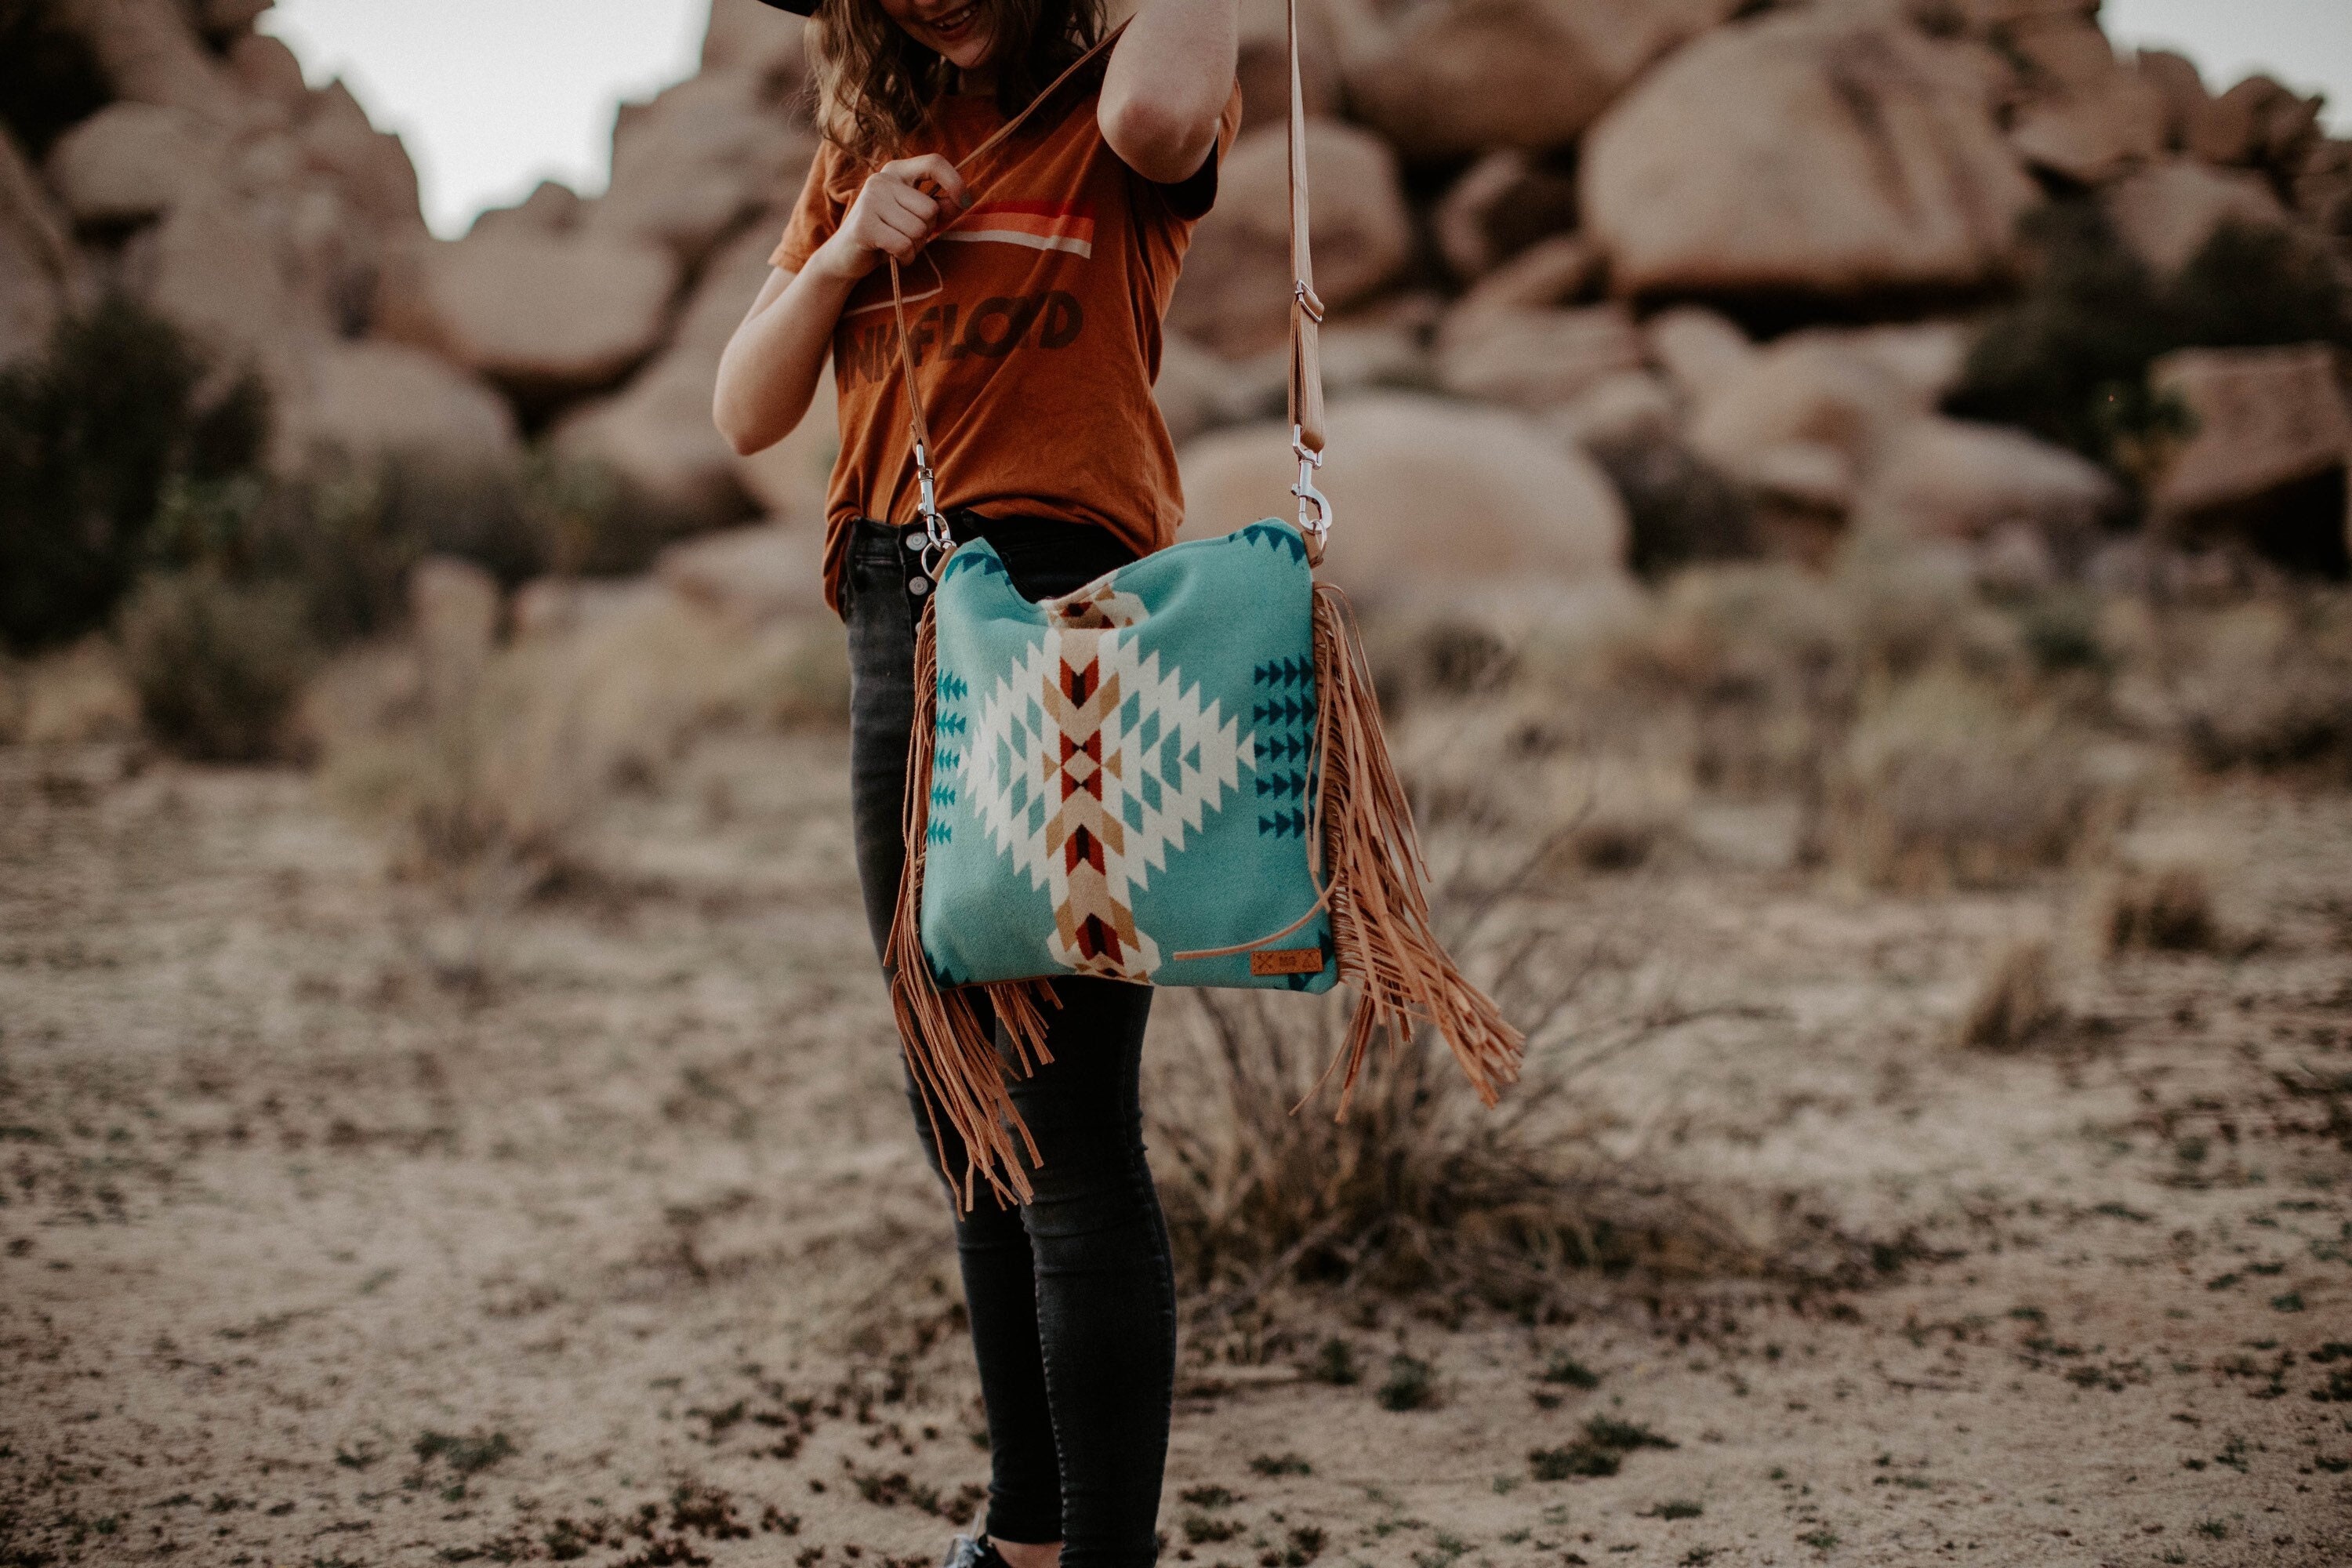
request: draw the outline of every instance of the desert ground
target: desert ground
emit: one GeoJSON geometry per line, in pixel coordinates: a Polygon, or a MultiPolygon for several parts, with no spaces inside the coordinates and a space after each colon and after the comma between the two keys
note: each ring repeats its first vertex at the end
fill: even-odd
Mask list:
{"type": "MultiPolygon", "coordinates": [[[[907,1123],[887,1010],[856,909],[845,807],[845,736],[822,723],[706,734],[598,816],[591,864],[524,897],[467,900],[413,878],[304,771],[192,767],[126,745],[0,749],[0,1559],[5,1563],[929,1564],[974,1508],[987,1468],[943,1206],[907,1123]]],[[[1509,878],[1503,921],[1558,975],[1530,1052],[1543,1102],[1517,1135],[1572,1154],[1598,1205],[1633,1205],[1616,1241],[1515,1296],[1447,1280],[1265,1280],[1253,1291],[1192,1280],[1163,1524],[1166,1560],[1202,1564],[2331,1564],[2352,1551],[2352,796],[2234,774],[2168,791],[2119,830],[2113,863],[2191,857],[2213,889],[2200,941],[2108,950],[2097,870],[2059,868],[1990,890],[1885,890],[1802,864],[1788,801],[1702,796],[1647,853],[1595,852],[1509,878]]],[[[1214,1105],[1192,1083],[1212,1014],[1180,994],[1154,1016],[1159,1114],[1214,1105]]],[[[1487,838],[1435,830],[1441,879],[1487,838]]],[[[1486,1115],[1450,1083],[1447,1117],[1486,1115]]]]}

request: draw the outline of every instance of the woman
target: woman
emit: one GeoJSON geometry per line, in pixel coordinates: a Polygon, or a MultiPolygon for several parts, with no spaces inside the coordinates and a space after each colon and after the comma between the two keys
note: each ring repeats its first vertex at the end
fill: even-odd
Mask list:
{"type": "MultiPolygon", "coordinates": [[[[1100,0],[768,0],[814,16],[810,37],[824,142],[773,259],[775,268],[724,354],[714,400],[718,427],[744,454],[781,440],[807,412],[828,352],[835,364],[843,443],[829,496],[824,565],[826,598],[846,619],[852,657],[852,800],[861,889],[877,952],[887,937],[902,865],[901,806],[912,705],[914,625],[923,592],[914,462],[886,259],[899,262],[940,492],[959,539],[987,537],[1029,598],[1063,594],[1171,541],[1182,510],[1172,447],[1152,399],[1163,315],[1192,226],[1212,204],[1218,158],[1238,126],[1235,0],[1145,0],[1108,57],[1056,91],[1012,138],[960,173],[956,165],[1101,37],[1100,0]]],[[[1144,1155],[1137,1083],[1150,991],[1105,979],[1057,980],[1048,1063],[1012,1091],[1042,1153],[1031,1203],[1008,1208],[982,1190],[954,1223],[991,1438],[992,1478],[983,1533],[956,1541],[949,1564],[1087,1568],[1152,1563],[1172,1392],[1176,1314],[1167,1234],[1144,1155]]],[[[934,1171],[962,1171],[965,1151],[909,1077],[907,1094],[934,1171]]]]}

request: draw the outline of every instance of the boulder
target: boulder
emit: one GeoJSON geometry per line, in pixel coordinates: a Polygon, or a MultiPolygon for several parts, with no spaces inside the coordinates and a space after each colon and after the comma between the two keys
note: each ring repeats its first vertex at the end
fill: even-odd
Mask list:
{"type": "Polygon", "coordinates": [[[2322,234],[2341,242],[2352,237],[2352,141],[2330,140],[2315,144],[2294,180],[2292,193],[2296,212],[2322,234]]]}
{"type": "Polygon", "coordinates": [[[556,398],[609,387],[660,343],[681,269],[673,252],[648,241],[497,232],[457,241],[425,240],[404,248],[389,260],[378,306],[379,328],[388,336],[422,346],[529,399],[556,398]]]}
{"type": "Polygon", "coordinates": [[[468,239],[503,232],[517,232],[553,235],[567,232],[576,226],[588,205],[568,186],[553,180],[542,180],[524,201],[511,207],[486,209],[477,216],[467,236],[468,239]]]}
{"type": "Polygon", "coordinates": [[[1654,371],[1630,370],[1607,376],[1549,412],[1546,424],[1587,450],[1665,443],[1675,439],[1681,411],[1672,385],[1654,371]]]}
{"type": "Polygon", "coordinates": [[[2324,99],[2301,97],[2266,75],[2249,77],[2210,101],[2189,130],[2187,151],[2209,163],[2273,166],[2294,163],[2317,136],[2317,123],[2324,99]]]}
{"type": "Polygon", "coordinates": [[[310,96],[299,59],[282,40],[267,35],[248,34],[237,39],[225,54],[230,68],[242,87],[279,108],[290,116],[307,109],[310,96]]]}
{"type": "Polygon", "coordinates": [[[218,183],[205,183],[186,191],[155,228],[146,255],[144,300],[151,308],[196,336],[224,363],[260,363],[282,388],[288,360],[300,339],[328,335],[331,324],[316,300],[295,287],[281,265],[279,249],[252,206],[218,183]]]}
{"type": "MultiPolygon", "coordinates": [[[[1423,396],[1382,393],[1336,403],[1329,411],[1330,460],[1320,480],[1337,516],[1325,574],[1366,603],[1454,595],[1482,587],[1614,579],[1622,573],[1628,529],[1623,508],[1598,467],[1517,415],[1423,396]]],[[[1182,538],[1226,531],[1241,519],[1296,515],[1287,489],[1297,476],[1286,426],[1269,424],[1233,428],[1193,442],[1181,456],[1188,520],[1182,538]]]]}
{"type": "Polygon", "coordinates": [[[2009,269],[2019,216],[2040,198],[1997,126],[1983,61],[1969,48],[1836,10],[1773,13],[1708,34],[1658,67],[1592,130],[1580,174],[1587,226],[1610,254],[1612,286],[1627,294],[1746,292],[1846,297],[1879,291],[1977,288],[2009,269]]]}
{"type": "Polygon", "coordinates": [[[226,37],[245,33],[263,15],[272,8],[275,0],[199,0],[196,9],[200,25],[207,35],[226,37]]]}
{"type": "Polygon", "coordinates": [[[209,180],[220,159],[217,144],[200,121],[182,109],[121,100],[89,117],[59,138],[51,149],[44,169],[52,187],[77,224],[105,225],[135,222],[153,217],[209,180]]]}
{"type": "Polygon", "coordinates": [[[2021,111],[2009,134],[2011,146],[2028,165],[2083,186],[2101,184],[2160,156],[2167,148],[2167,107],[2161,90],[2137,75],[2112,68],[2101,82],[2053,100],[2030,105],[2021,111]]]}
{"type": "Polygon", "coordinates": [[[1438,333],[1436,368],[1439,385],[1457,395],[1540,409],[1574,398],[1607,377],[1640,368],[1645,356],[1643,336],[1624,307],[1613,304],[1574,310],[1491,306],[1481,309],[1458,309],[1450,314],[1438,333]]]}
{"type": "Polygon", "coordinates": [[[622,105],[614,135],[611,181],[606,194],[586,208],[581,226],[589,234],[666,245],[689,268],[698,263],[722,236],[761,207],[796,194],[816,147],[813,135],[795,129],[758,102],[753,84],[738,75],[700,76],[670,88],[647,103],[622,105]]]}
{"type": "Polygon", "coordinates": [[[685,601],[740,624],[753,625],[792,616],[826,614],[822,581],[824,531],[821,519],[790,523],[774,521],[709,534],[666,548],[656,563],[655,577],[685,601]]]}
{"type": "Polygon", "coordinates": [[[1881,443],[1853,509],[1853,526],[1921,540],[1987,541],[2017,525],[2028,528],[2043,540],[2078,552],[2125,502],[2120,487],[2105,470],[2080,456],[2011,429],[1927,415],[1900,423],[1881,443]]]}
{"type": "Polygon", "coordinates": [[[761,82],[780,98],[805,77],[804,35],[806,24],[799,17],[752,0],[712,0],[700,56],[700,69],[706,73],[723,72],[747,76],[761,82]]]}
{"type": "Polygon", "coordinates": [[[1461,309],[1467,312],[1491,308],[1538,308],[1577,302],[1594,291],[1603,273],[1603,259],[1595,247],[1581,236],[1562,234],[1538,242],[1483,277],[1462,297],[1461,309]]]}
{"type": "Polygon", "coordinates": [[[671,351],[654,360],[618,394],[589,402],[566,414],[550,436],[555,450],[568,458],[597,463],[618,478],[637,504],[653,509],[687,530],[719,526],[753,514],[757,510],[740,475],[736,456],[712,424],[712,361],[690,351],[671,351]]]}
{"type": "Polygon", "coordinates": [[[520,455],[515,419],[506,402],[488,385],[419,349],[393,342],[327,341],[317,346],[310,362],[306,395],[288,415],[299,422],[288,439],[299,447],[327,446],[361,459],[393,454],[419,456],[452,467],[500,463],[520,455]]]}
{"type": "Polygon", "coordinates": [[[2034,99],[2065,99],[2104,92],[2120,68],[2112,46],[2099,27],[2095,16],[2062,15],[2031,19],[2001,28],[2009,59],[2020,68],[2022,90],[2034,99]]]}
{"type": "Polygon", "coordinates": [[[1387,7],[1368,0],[1348,0],[1334,11],[1351,113],[1381,132],[1408,159],[1438,160],[1499,147],[1544,150],[1572,142],[1652,61],[1730,16],[1740,0],[1417,0],[1387,7]]]}
{"type": "Polygon", "coordinates": [[[2186,150],[2194,127],[2202,120],[2211,101],[2196,65],[2185,57],[2172,51],[2141,49],[2135,58],[2135,70],[2139,79],[2155,90],[2163,108],[2163,144],[2167,152],[2186,150]]]}
{"type": "Polygon", "coordinates": [[[1494,152],[1472,165],[1439,203],[1433,214],[1433,226],[1441,252],[1458,278],[1474,281],[1540,240],[1575,227],[1577,221],[1576,187],[1572,169],[1515,149],[1494,152]]]}
{"type": "Polygon", "coordinates": [[[1232,377],[1226,363],[1179,334],[1170,333],[1163,337],[1160,362],[1152,392],[1172,443],[1180,447],[1207,429],[1230,421],[1224,397],[1232,377]]]}
{"type": "Polygon", "coordinates": [[[1715,311],[1695,306],[1681,306],[1660,313],[1647,323],[1652,355],[1685,398],[1696,399],[1727,383],[1748,367],[1759,352],[1737,324],[1715,311]]]}
{"type": "Polygon", "coordinates": [[[184,0],[51,0],[50,10],[58,22],[82,37],[117,99],[185,110],[202,121],[224,129],[240,126],[251,119],[251,110],[227,70],[203,45],[184,0]]]}
{"type": "Polygon", "coordinates": [[[2159,524],[2177,524],[2202,514],[2254,504],[2271,494],[2343,468],[2352,454],[2352,412],[2347,412],[2335,351],[2326,344],[2286,348],[2180,351],[2159,359],[2149,372],[2152,387],[2179,399],[2195,421],[2193,433],[2165,467],[2152,494],[2152,515],[2159,524]]]}
{"type": "MultiPolygon", "coordinates": [[[[712,528],[738,521],[757,511],[747,488],[742,463],[713,425],[712,400],[719,360],[734,331],[770,275],[768,259],[777,222],[754,222],[712,260],[681,313],[669,344],[615,395],[581,406],[557,425],[551,440],[566,456],[600,462],[639,498],[691,528],[712,528]]],[[[828,404],[803,423],[833,426],[830,384],[821,390],[828,404]]],[[[769,510],[797,515],[799,509],[771,501],[769,510]]]]}
{"type": "Polygon", "coordinates": [[[2213,169],[2183,158],[2145,170],[2116,184],[2103,197],[2105,210],[2119,237],[2157,275],[2170,276],[2186,265],[2225,223],[2277,228],[2289,221],[2286,211],[2260,176],[2242,172],[2213,169]]]}
{"type": "Polygon", "coordinates": [[[74,303],[75,256],[64,225],[10,133],[0,126],[0,366],[44,347],[58,313],[74,303]]]}
{"type": "MultiPolygon", "coordinates": [[[[1221,174],[1218,202],[1198,226],[1170,309],[1168,325],[1233,358],[1281,342],[1286,334],[1291,291],[1287,144],[1284,126],[1276,124],[1251,132],[1235,141],[1221,174]]],[[[1316,121],[1307,127],[1307,164],[1314,198],[1311,231],[1318,294],[1333,312],[1366,297],[1394,279],[1410,258],[1412,238],[1395,156],[1378,138],[1352,126],[1316,121]]]]}
{"type": "Polygon", "coordinates": [[[423,237],[425,230],[415,171],[399,136],[377,130],[340,79],[311,96],[310,112],[297,132],[299,147],[308,165],[335,181],[343,198],[384,237],[402,238],[423,237]]]}
{"type": "Polygon", "coordinates": [[[1815,454],[1797,460],[1780,449],[1796,444],[1837,454],[1848,473],[1857,468],[1879,437],[1897,419],[1928,411],[1935,398],[1906,382],[1869,352],[1858,351],[1845,334],[1820,331],[1795,334],[1758,352],[1737,370],[1712,383],[1685,384],[1696,405],[1688,431],[1690,443],[1698,455],[1737,479],[1766,488],[1786,489],[1786,475],[1800,469],[1817,486],[1825,469],[1815,454]]]}

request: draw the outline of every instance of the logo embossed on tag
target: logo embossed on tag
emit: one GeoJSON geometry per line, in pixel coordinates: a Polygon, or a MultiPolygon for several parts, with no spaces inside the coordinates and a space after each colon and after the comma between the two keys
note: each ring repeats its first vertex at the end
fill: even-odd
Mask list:
{"type": "Polygon", "coordinates": [[[1250,970],[1253,976],[1264,976],[1318,973],[1326,966],[1322,947],[1318,946],[1279,950],[1258,950],[1251,953],[1250,970]]]}

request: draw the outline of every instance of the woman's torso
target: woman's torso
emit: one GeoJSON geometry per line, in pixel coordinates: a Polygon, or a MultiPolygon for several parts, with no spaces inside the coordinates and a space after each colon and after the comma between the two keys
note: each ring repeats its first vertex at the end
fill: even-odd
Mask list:
{"type": "MultiPolygon", "coordinates": [[[[1105,527],[1139,555],[1171,542],[1183,510],[1174,452],[1150,391],[1159,369],[1162,319],[1193,226],[1213,192],[1214,165],[1183,186],[1158,186],[1137,176],[1107,144],[1096,125],[1097,89],[1072,86],[1014,136],[966,168],[975,204],[900,271],[942,505],[1105,527]]],[[[845,307],[833,341],[842,439],[828,500],[826,596],[836,604],[849,528],[860,516],[905,522],[917,510],[907,399],[886,265],[860,282],[845,307]]],[[[820,154],[775,260],[795,270],[833,233],[866,172],[829,143],[820,154]]],[[[935,151],[960,162],[1004,122],[992,99],[950,97],[911,153],[935,151]]],[[[1237,91],[1220,126],[1219,152],[1229,144],[1240,111],[1237,91]]]]}

